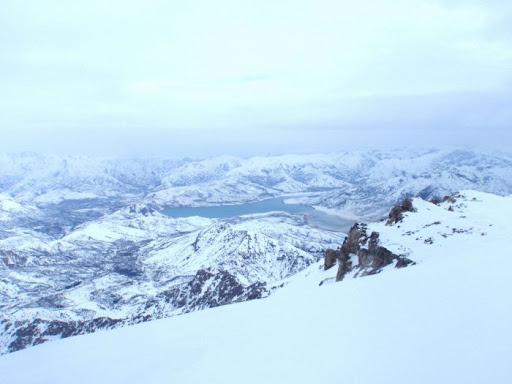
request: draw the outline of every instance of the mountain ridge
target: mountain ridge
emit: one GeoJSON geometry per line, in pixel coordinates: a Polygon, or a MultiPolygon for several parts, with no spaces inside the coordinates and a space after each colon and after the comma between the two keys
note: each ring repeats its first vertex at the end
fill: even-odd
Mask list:
{"type": "MultiPolygon", "coordinates": [[[[329,284],[336,275],[336,267],[324,271],[323,260],[288,278],[286,285],[265,299],[235,304],[104,332],[75,337],[41,345],[0,357],[0,378],[3,382],[106,383],[119,383],[143,380],[151,384],[164,381],[230,383],[327,381],[336,378],[347,382],[370,383],[378,382],[409,383],[453,382],[478,383],[489,380],[495,383],[508,383],[512,377],[508,361],[512,353],[512,335],[509,324],[512,308],[506,294],[512,289],[509,273],[512,263],[509,236],[512,231],[512,196],[502,197],[474,191],[463,191],[452,197],[456,200],[436,204],[417,198],[412,201],[416,211],[404,213],[401,221],[387,225],[385,221],[367,224],[367,231],[379,233],[378,243],[396,254],[407,256],[417,264],[397,271],[393,265],[386,266],[378,273],[356,279],[346,278],[341,282],[329,284]],[[337,369],[330,369],[334,357],[337,369]]],[[[209,280],[213,275],[201,271],[200,275],[209,280]]]]}
{"type": "MultiPolygon", "coordinates": [[[[0,163],[12,165],[0,170],[0,223],[0,306],[4,330],[1,353],[5,353],[17,337],[14,323],[18,322],[18,329],[27,328],[34,319],[41,319],[30,342],[14,344],[28,346],[45,339],[45,326],[53,329],[50,339],[58,337],[56,330],[67,328],[48,325],[55,321],[77,322],[71,333],[81,333],[80,329],[96,329],[97,324],[109,324],[103,320],[88,324],[95,319],[113,319],[112,325],[125,324],[183,313],[254,297],[262,297],[272,292],[287,279],[321,258],[325,249],[342,246],[344,233],[323,228],[313,228],[305,216],[278,212],[258,214],[222,219],[210,219],[198,217],[172,218],[159,213],[163,207],[169,205],[208,205],[245,202],[277,196],[284,197],[286,202],[312,205],[318,209],[359,219],[366,217],[382,218],[391,206],[405,197],[420,195],[425,198],[440,197],[466,186],[505,194],[512,193],[512,158],[469,151],[402,151],[394,153],[380,151],[313,155],[293,155],[244,159],[224,157],[199,161],[150,159],[125,163],[118,159],[101,160],[81,157],[65,158],[30,155],[0,157],[0,163]],[[175,297],[189,297],[185,301],[169,299],[171,291],[175,297]],[[220,280],[204,278],[212,274],[219,274],[220,280]]],[[[387,229],[378,230],[382,242],[387,229]]],[[[403,255],[399,251],[389,248],[397,256],[403,255]]]]}

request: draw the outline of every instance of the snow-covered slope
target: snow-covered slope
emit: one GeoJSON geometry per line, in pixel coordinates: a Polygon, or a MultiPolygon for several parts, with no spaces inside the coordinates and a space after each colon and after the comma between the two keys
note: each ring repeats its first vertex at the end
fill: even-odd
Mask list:
{"type": "Polygon", "coordinates": [[[335,268],[324,271],[320,263],[291,278],[286,286],[267,299],[231,305],[111,331],[66,339],[0,357],[0,381],[4,383],[159,383],[163,382],[256,383],[338,382],[351,383],[484,383],[511,383],[512,333],[510,329],[512,283],[509,275],[512,265],[510,235],[512,231],[512,198],[467,191],[438,206],[416,199],[412,202],[417,212],[405,213],[402,221],[388,226],[383,223],[368,224],[368,231],[379,231],[380,244],[415,261],[416,265],[400,270],[389,267],[378,274],[358,279],[345,279],[339,283],[318,285],[336,273],[335,268]]]}
{"type": "Polygon", "coordinates": [[[8,155],[0,153],[0,189],[15,197],[19,201],[29,201],[41,204],[57,204],[66,200],[89,199],[115,197],[121,193],[128,194],[135,194],[159,184],[162,177],[178,166],[182,164],[182,161],[159,159],[115,159],[81,156],[48,156],[30,153],[8,155]]]}
{"type": "Polygon", "coordinates": [[[376,151],[294,156],[258,157],[247,159],[217,158],[184,164],[162,180],[162,185],[147,196],[148,201],[166,205],[198,205],[239,202],[259,199],[263,195],[272,196],[304,194],[303,198],[295,200],[336,211],[347,217],[362,216],[377,217],[387,211],[388,207],[404,197],[418,195],[424,198],[439,197],[464,189],[473,189],[505,195],[512,192],[512,158],[507,155],[487,154],[464,150],[401,150],[390,152],[376,151]]]}
{"type": "MultiPolygon", "coordinates": [[[[164,206],[193,206],[261,200],[273,196],[286,196],[288,202],[300,202],[351,218],[382,217],[390,207],[405,196],[418,195],[425,197],[442,196],[456,190],[470,188],[504,195],[512,193],[512,157],[504,154],[489,154],[460,150],[402,150],[393,152],[374,151],[315,155],[287,155],[244,159],[224,156],[200,161],[153,159],[106,159],[78,156],[0,155],[0,330],[0,354],[54,338],[163,317],[267,295],[286,278],[317,260],[325,248],[339,246],[345,234],[326,229],[311,228],[304,216],[281,213],[270,213],[220,220],[193,217],[176,219],[159,214],[164,206]]],[[[373,273],[382,269],[356,263],[355,257],[348,271],[354,275],[373,273]]],[[[392,259],[394,264],[408,265],[407,256],[392,259]]]]}
{"type": "Polygon", "coordinates": [[[158,213],[151,207],[135,204],[93,221],[78,226],[67,235],[55,240],[50,237],[12,236],[0,240],[0,309],[0,353],[16,350],[57,338],[90,332],[95,330],[145,321],[267,295],[287,277],[300,271],[320,258],[324,249],[335,246],[342,241],[343,233],[311,228],[305,224],[303,217],[279,213],[245,216],[234,219],[218,220],[195,217],[174,219],[158,213]]]}

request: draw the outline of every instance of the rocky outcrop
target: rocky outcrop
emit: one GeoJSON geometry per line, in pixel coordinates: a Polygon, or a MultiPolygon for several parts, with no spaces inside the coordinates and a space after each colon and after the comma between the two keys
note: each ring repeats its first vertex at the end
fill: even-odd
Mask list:
{"type": "Polygon", "coordinates": [[[430,200],[430,202],[436,205],[439,205],[447,201],[450,203],[455,203],[456,201],[455,197],[447,195],[442,198],[439,198],[435,197],[430,200]]]}
{"type": "Polygon", "coordinates": [[[324,270],[328,270],[329,269],[335,265],[337,260],[340,256],[340,250],[337,250],[329,249],[325,252],[324,259],[324,270]]]}
{"type": "Polygon", "coordinates": [[[199,270],[191,281],[185,285],[176,287],[168,291],[163,292],[160,296],[165,298],[166,302],[171,304],[175,308],[183,308],[184,312],[214,307],[231,303],[235,301],[243,301],[260,298],[267,295],[266,283],[259,282],[246,286],[242,283],[234,276],[226,270],[215,271],[211,268],[199,270]]]}
{"type": "Polygon", "coordinates": [[[175,314],[192,312],[192,311],[215,307],[232,303],[256,299],[268,296],[271,290],[265,282],[257,282],[249,285],[245,285],[233,275],[225,270],[216,271],[211,268],[200,269],[188,283],[181,284],[159,294],[152,300],[147,303],[141,312],[145,314],[135,318],[136,322],[144,321],[169,316],[175,314]]]}
{"type": "Polygon", "coordinates": [[[389,225],[402,221],[404,212],[414,212],[414,209],[411,198],[407,198],[403,200],[401,204],[398,204],[393,207],[390,212],[386,224],[389,225]]]}
{"type": "Polygon", "coordinates": [[[38,318],[30,321],[11,321],[7,319],[0,319],[0,333],[4,341],[9,340],[5,350],[0,349],[0,354],[12,352],[43,343],[51,339],[62,338],[90,333],[102,329],[111,329],[116,327],[148,321],[176,314],[189,312],[233,303],[267,297],[271,290],[265,282],[257,282],[246,286],[226,270],[216,271],[210,268],[198,270],[190,281],[176,286],[159,294],[154,298],[145,303],[143,311],[137,311],[135,316],[122,319],[115,319],[103,317],[85,321],[76,321],[50,320],[38,318]]]}
{"type": "Polygon", "coordinates": [[[353,277],[359,277],[378,273],[385,267],[394,263],[396,268],[401,268],[414,263],[403,256],[397,255],[387,249],[379,244],[379,233],[373,232],[368,236],[366,225],[355,223],[348,233],[340,250],[327,250],[324,257],[324,265],[326,269],[334,265],[332,260],[334,255],[337,257],[338,269],[336,277],[336,281],[342,281],[349,273],[353,273],[353,277]]]}
{"type": "Polygon", "coordinates": [[[12,322],[6,319],[0,320],[0,328],[3,338],[9,337],[10,341],[5,352],[13,352],[43,343],[49,340],[57,338],[66,338],[72,336],[90,333],[100,329],[112,329],[124,323],[124,320],[102,317],[84,321],[72,321],[48,320],[37,318],[31,321],[16,321],[12,322]]]}

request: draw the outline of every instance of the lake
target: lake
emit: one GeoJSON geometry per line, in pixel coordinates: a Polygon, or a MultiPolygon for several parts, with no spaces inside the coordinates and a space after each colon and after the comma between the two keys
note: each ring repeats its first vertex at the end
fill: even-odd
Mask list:
{"type": "Polygon", "coordinates": [[[197,207],[169,207],[164,209],[162,213],[171,217],[184,217],[197,216],[209,218],[229,218],[251,214],[265,213],[277,211],[300,215],[306,215],[308,222],[311,226],[326,229],[346,232],[354,222],[353,220],[348,220],[342,217],[325,213],[317,210],[310,206],[294,204],[284,204],[284,198],[272,198],[255,202],[232,205],[224,205],[197,207]]]}

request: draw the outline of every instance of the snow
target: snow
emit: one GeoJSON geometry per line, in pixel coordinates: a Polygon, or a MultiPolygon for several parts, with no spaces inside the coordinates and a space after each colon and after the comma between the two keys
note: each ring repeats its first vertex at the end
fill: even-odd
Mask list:
{"type": "Polygon", "coordinates": [[[0,194],[0,210],[10,212],[22,211],[23,207],[11,198],[12,197],[6,195],[0,194]]]}
{"type": "Polygon", "coordinates": [[[51,342],[0,357],[0,383],[157,383],[168,382],[191,383],[297,383],[320,382],[367,383],[512,383],[512,333],[510,329],[512,281],[509,276],[512,265],[510,234],[512,230],[512,197],[501,197],[464,190],[455,203],[438,206],[415,199],[416,213],[407,213],[403,222],[390,226],[379,223],[369,224],[369,230],[379,230],[382,242],[387,246],[408,250],[408,257],[418,262],[415,266],[398,270],[391,268],[377,275],[319,286],[319,282],[335,274],[334,270],[324,271],[316,264],[290,279],[287,285],[266,299],[230,305],[139,325],[51,342]],[[424,243],[425,237],[433,237],[433,244],[424,243]]]}
{"type": "Polygon", "coordinates": [[[505,195],[512,192],[510,181],[512,166],[510,156],[502,154],[490,154],[454,149],[421,151],[401,149],[393,152],[377,151],[308,155],[288,155],[240,159],[220,157],[187,163],[175,169],[163,178],[160,187],[145,196],[146,202],[170,206],[198,206],[237,203],[260,200],[264,197],[306,195],[292,201],[329,209],[342,217],[379,218],[393,204],[405,196],[420,195],[427,197],[442,196],[464,189],[475,189],[505,195]]]}
{"type": "Polygon", "coordinates": [[[80,238],[91,239],[106,242],[113,242],[126,237],[131,238],[138,238],[142,239],[146,238],[146,232],[135,228],[109,225],[114,228],[108,228],[108,226],[103,223],[90,223],[83,230],[72,233],[64,238],[67,241],[72,241],[80,238]]]}
{"type": "Polygon", "coordinates": [[[14,216],[19,216],[23,215],[32,214],[36,212],[36,208],[30,205],[23,205],[19,203],[14,199],[10,196],[6,194],[0,194],[0,221],[5,221],[9,220],[14,216]]]}
{"type": "Polygon", "coordinates": [[[234,225],[224,222],[217,221],[202,230],[171,239],[165,239],[160,246],[154,247],[157,251],[149,251],[144,262],[145,267],[156,269],[163,266],[176,269],[176,273],[193,275],[197,270],[211,267],[216,268],[222,267],[232,271],[240,268],[245,272],[243,278],[252,283],[263,280],[271,284],[276,284],[293,272],[297,272],[297,263],[307,265],[316,259],[311,253],[320,253],[320,244],[326,246],[328,241],[333,246],[336,240],[342,241],[342,235],[308,228],[301,229],[284,223],[276,223],[272,225],[262,217],[262,220],[253,220],[247,216],[242,223],[234,225]],[[304,243],[308,241],[312,243],[312,248],[309,253],[299,248],[301,244],[294,244],[298,242],[304,243]],[[295,263],[290,262],[292,258],[295,263]]]}
{"type": "Polygon", "coordinates": [[[136,159],[112,159],[77,156],[45,156],[33,154],[0,155],[0,183],[4,191],[21,203],[29,203],[44,207],[60,204],[66,206],[76,200],[97,200],[102,204],[108,204],[108,200],[122,197],[124,201],[137,201],[164,206],[196,206],[243,203],[278,196],[306,194],[301,200],[304,204],[331,209],[343,217],[377,218],[387,210],[389,206],[406,195],[441,196],[463,189],[476,189],[503,195],[511,193],[512,159],[510,155],[453,149],[435,150],[412,150],[403,149],[392,151],[373,151],[304,155],[290,155],[244,158],[222,156],[202,160],[136,159]]]}
{"type": "MultiPolygon", "coordinates": [[[[33,231],[21,233],[19,229],[11,236],[0,240],[0,248],[15,251],[1,260],[11,268],[17,265],[16,274],[5,268],[1,274],[4,281],[1,291],[2,317],[8,321],[59,320],[64,319],[89,320],[94,317],[129,318],[140,315],[164,316],[147,309],[147,303],[160,298],[159,294],[175,286],[189,282],[199,269],[210,268],[217,270],[224,268],[245,286],[258,282],[266,283],[268,287],[281,284],[283,278],[300,270],[318,259],[323,249],[336,246],[343,240],[343,233],[314,229],[306,225],[304,219],[298,216],[283,214],[266,214],[250,215],[227,221],[196,217],[182,218],[170,218],[143,204],[132,204],[95,220],[77,226],[59,239],[33,231]],[[116,242],[141,242],[136,251],[132,249],[126,254],[135,255],[124,262],[139,273],[136,277],[119,274],[115,268],[125,256],[115,257],[118,252],[125,252],[116,242]],[[200,249],[196,251],[193,246],[200,234],[200,249]]],[[[16,336],[15,325],[0,335],[0,354],[6,352],[16,336]]],[[[165,307],[165,317],[183,312],[183,308],[165,307]]]]}

